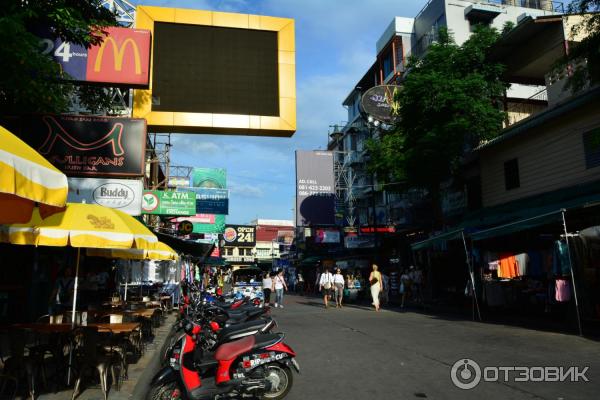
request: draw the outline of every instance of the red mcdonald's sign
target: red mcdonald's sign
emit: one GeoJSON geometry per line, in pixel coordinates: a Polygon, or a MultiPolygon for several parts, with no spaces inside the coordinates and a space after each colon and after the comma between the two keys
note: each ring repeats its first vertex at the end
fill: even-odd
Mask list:
{"type": "Polygon", "coordinates": [[[103,28],[109,33],[101,45],[91,47],[88,51],[86,80],[94,82],[108,82],[118,84],[127,84],[143,86],[147,86],[149,82],[150,48],[151,40],[151,33],[147,30],[133,29],[117,27],[103,28]]]}

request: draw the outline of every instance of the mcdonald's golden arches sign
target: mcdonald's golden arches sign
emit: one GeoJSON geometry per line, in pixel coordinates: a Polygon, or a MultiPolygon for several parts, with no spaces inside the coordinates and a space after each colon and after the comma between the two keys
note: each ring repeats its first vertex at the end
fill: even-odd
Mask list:
{"type": "Polygon", "coordinates": [[[101,45],[91,47],[88,51],[86,75],[86,81],[143,86],[147,86],[149,78],[150,50],[151,34],[149,30],[109,27],[104,29],[108,34],[101,45]]]}

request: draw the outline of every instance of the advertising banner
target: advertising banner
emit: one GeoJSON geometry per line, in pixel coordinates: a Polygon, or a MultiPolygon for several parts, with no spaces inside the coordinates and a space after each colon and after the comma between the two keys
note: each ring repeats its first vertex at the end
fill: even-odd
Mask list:
{"type": "Polygon", "coordinates": [[[247,225],[227,225],[224,232],[223,237],[225,241],[227,246],[254,247],[256,243],[256,227],[247,225]]]}
{"type": "Polygon", "coordinates": [[[123,177],[144,175],[144,163],[146,147],[146,122],[142,119],[56,115],[46,115],[44,116],[8,120],[6,127],[37,151],[68,176],[108,176],[123,177]]]}
{"type": "Polygon", "coordinates": [[[143,183],[141,179],[133,179],[129,180],[123,179],[80,178],[69,177],[68,182],[69,189],[67,202],[78,203],[97,204],[108,207],[118,209],[128,214],[137,216],[142,214],[142,201],[143,183]]]}
{"type": "Polygon", "coordinates": [[[88,48],[56,38],[48,31],[42,33],[37,32],[41,39],[42,53],[51,56],[61,67],[66,74],[68,79],[81,82],[95,82],[116,85],[123,85],[141,87],[147,87],[149,82],[151,35],[149,30],[123,28],[124,27],[103,27],[103,31],[107,32],[107,35],[101,44],[88,48]]]}
{"type": "Polygon", "coordinates": [[[207,188],[198,188],[194,187],[185,189],[195,192],[196,204],[196,212],[200,213],[221,214],[226,215],[228,214],[229,198],[229,192],[227,189],[207,188]]]}
{"type": "Polygon", "coordinates": [[[318,229],[316,232],[315,239],[315,243],[340,243],[340,232],[336,230],[328,230],[318,229]]]}
{"type": "Polygon", "coordinates": [[[296,151],[296,226],[324,225],[335,225],[335,189],[333,159],[333,153],[325,151],[296,151]]]}
{"type": "Polygon", "coordinates": [[[166,191],[156,190],[150,191],[144,191],[142,199],[142,211],[144,214],[163,215],[180,215],[187,216],[196,215],[196,204],[195,193],[191,192],[175,191],[166,191]]]}
{"type": "Polygon", "coordinates": [[[381,121],[387,122],[392,120],[396,109],[398,108],[398,104],[395,100],[395,97],[399,88],[398,86],[390,85],[379,85],[381,86],[376,86],[369,89],[365,92],[361,100],[361,105],[364,111],[371,116],[381,121]]]}
{"type": "MultiPolygon", "coordinates": [[[[198,188],[205,189],[226,189],[226,169],[204,168],[194,168],[190,176],[191,182],[191,188],[186,188],[186,190],[190,190],[196,192],[198,188]]],[[[199,223],[194,222],[194,233],[224,233],[226,221],[226,215],[218,213],[202,213],[197,210],[198,214],[210,215],[212,222],[206,223],[199,222],[199,223]]]]}
{"type": "Polygon", "coordinates": [[[349,249],[362,248],[375,248],[375,239],[374,235],[361,235],[359,236],[345,236],[344,241],[345,248],[349,249]]]}

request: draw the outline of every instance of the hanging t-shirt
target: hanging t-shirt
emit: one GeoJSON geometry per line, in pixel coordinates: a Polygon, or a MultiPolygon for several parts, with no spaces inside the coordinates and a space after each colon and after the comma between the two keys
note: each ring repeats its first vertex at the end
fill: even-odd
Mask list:
{"type": "Polygon", "coordinates": [[[527,253],[522,253],[515,255],[515,257],[518,267],[518,274],[519,276],[523,276],[527,275],[527,271],[529,259],[529,257],[527,253]]]}
{"type": "Polygon", "coordinates": [[[570,271],[570,265],[569,261],[568,248],[566,242],[559,240],[555,242],[554,256],[553,263],[553,273],[558,276],[562,276],[569,275],[570,271]]]}
{"type": "Polygon", "coordinates": [[[569,281],[562,279],[557,279],[555,283],[555,298],[557,302],[567,302],[571,300],[571,291],[569,281]]]}

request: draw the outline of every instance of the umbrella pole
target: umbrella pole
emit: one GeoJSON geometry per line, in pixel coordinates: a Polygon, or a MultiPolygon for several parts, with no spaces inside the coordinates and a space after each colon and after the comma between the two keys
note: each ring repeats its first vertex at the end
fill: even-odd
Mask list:
{"type": "MultiPolygon", "coordinates": [[[[77,251],[76,268],[74,286],[73,302],[72,313],[71,320],[72,318],[71,327],[73,329],[75,328],[76,310],[76,306],[78,286],[78,280],[80,257],[80,248],[78,248],[77,251]]],[[[67,381],[67,385],[70,385],[71,381],[72,372],[73,352],[73,343],[71,343],[69,351],[69,359],[67,381]]]]}
{"type": "Polygon", "coordinates": [[[125,275],[126,281],[125,285],[124,302],[128,301],[127,300],[128,283],[130,271],[131,263],[133,261],[129,260],[128,259],[127,265],[125,269],[125,275]]]}

